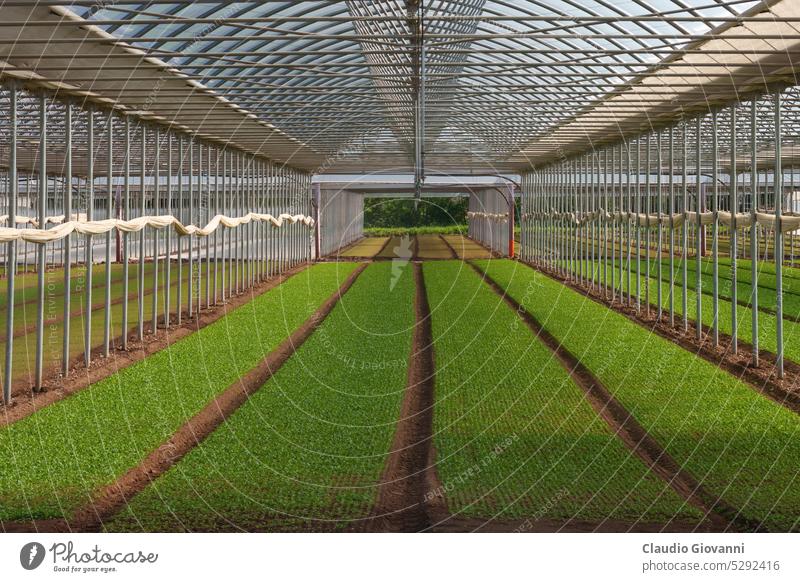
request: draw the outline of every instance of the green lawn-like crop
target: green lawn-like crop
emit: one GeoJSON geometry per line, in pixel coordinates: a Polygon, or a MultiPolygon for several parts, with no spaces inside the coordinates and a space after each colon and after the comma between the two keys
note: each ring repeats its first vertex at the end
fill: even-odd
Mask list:
{"type": "Polygon", "coordinates": [[[355,244],[346,250],[335,253],[335,256],[342,258],[370,258],[375,256],[383,247],[389,239],[389,237],[367,237],[360,240],[355,244]]]}
{"type": "Polygon", "coordinates": [[[480,265],[595,374],[667,451],[713,493],[721,495],[747,517],[778,531],[797,530],[800,526],[800,450],[797,445],[800,434],[800,417],[762,396],[732,376],[607,308],[592,301],[527,267],[508,261],[479,261],[480,265]]]}
{"type": "MultiPolygon", "coordinates": [[[[771,270],[767,268],[768,264],[759,262],[758,293],[759,308],[763,311],[775,311],[777,297],[774,264],[771,270]]],[[[784,316],[792,320],[800,319],[800,280],[788,274],[783,279],[784,316]]],[[[750,261],[738,261],[737,262],[737,302],[749,302],[751,291],[751,282],[750,261]]],[[[729,260],[720,261],[718,274],[720,298],[732,299],[732,268],[729,260]]],[[[701,266],[702,293],[712,294],[713,279],[711,259],[702,259],[701,266]]],[[[687,288],[696,290],[697,272],[696,258],[690,257],[687,263],[687,288]]],[[[683,262],[677,257],[674,262],[674,283],[677,289],[676,295],[679,295],[683,280],[683,262]]],[[[627,291],[627,259],[621,261],[617,258],[615,278],[619,276],[619,265],[623,263],[623,287],[627,291]]],[[[669,283],[669,260],[661,260],[661,281],[669,283]]],[[[658,259],[651,259],[649,267],[650,278],[658,281],[658,259]]],[[[645,274],[648,267],[647,259],[643,259],[640,265],[641,272],[645,274]]],[[[595,261],[595,270],[600,272],[602,278],[603,262],[595,261]]],[[[612,261],[607,260],[608,270],[607,279],[610,286],[612,261]]],[[[635,277],[635,255],[632,261],[632,276],[635,277]]]]}
{"type": "Polygon", "coordinates": [[[403,236],[393,236],[389,242],[376,256],[379,258],[389,258],[407,261],[411,259],[414,248],[414,237],[405,235],[403,236]]]}
{"type": "Polygon", "coordinates": [[[407,379],[407,362],[414,323],[414,282],[410,265],[395,278],[391,263],[375,263],[368,267],[319,328],[263,387],[254,394],[228,421],[161,478],[134,498],[129,507],[106,527],[110,530],[250,530],[335,529],[368,515],[376,498],[377,486],[391,444],[407,379]]]}
{"type": "Polygon", "coordinates": [[[67,516],[101,486],[111,483],[162,443],[193,415],[243,374],[254,367],[334,292],[356,265],[342,264],[321,264],[296,275],[280,286],[233,311],[224,318],[175,343],[169,347],[70,397],[0,430],[0,453],[6,460],[0,472],[0,519],[49,518],[67,516]]]}
{"type": "MultiPolygon", "coordinates": [[[[776,315],[764,312],[758,312],[758,328],[759,348],[775,354],[777,350],[776,327],[776,315]]],[[[784,356],[789,360],[800,364],[800,323],[784,319],[784,356]]],[[[752,310],[748,307],[737,305],[738,338],[752,344],[752,310]]],[[[652,271],[649,279],[643,266],[640,279],[642,304],[644,308],[646,295],[646,284],[649,283],[649,302],[652,308],[658,305],[657,289],[659,284],[652,271]]],[[[730,335],[732,331],[732,306],[730,301],[719,298],[719,328],[721,332],[730,335]]],[[[700,294],[703,324],[711,326],[713,322],[713,297],[704,292],[700,294]]],[[[687,289],[688,318],[691,322],[696,318],[696,292],[692,289],[687,289]]],[[[682,288],[677,285],[674,289],[674,307],[677,321],[682,318],[682,288]]],[[[661,284],[662,292],[662,309],[666,313],[669,307],[669,283],[664,279],[661,284]]],[[[595,280],[601,280],[602,275],[597,270],[603,266],[595,264],[595,280]]],[[[631,285],[635,294],[636,274],[632,271],[631,285]]],[[[627,274],[624,275],[624,290],[627,295],[627,274]]],[[[587,270],[591,268],[591,264],[586,265],[587,270]]]]}
{"type": "Polygon", "coordinates": [[[427,234],[458,234],[467,232],[467,225],[451,225],[447,226],[431,226],[409,227],[372,227],[363,229],[366,236],[409,236],[427,234]]]}
{"type": "MultiPolygon", "coordinates": [[[[45,279],[46,289],[44,315],[45,319],[45,336],[43,361],[45,377],[60,371],[63,351],[63,312],[64,302],[62,269],[46,272],[45,279]]],[[[15,303],[14,314],[14,329],[29,331],[14,338],[12,384],[28,387],[33,383],[37,337],[34,328],[37,316],[36,287],[25,290],[33,295],[33,299],[15,303]]],[[[81,265],[72,268],[71,300],[70,311],[74,314],[70,319],[70,362],[84,353],[84,309],[86,301],[85,277],[86,269],[81,265]]],[[[94,267],[92,299],[92,349],[103,345],[105,313],[105,265],[98,265],[94,267]]],[[[111,308],[111,339],[121,337],[123,284],[120,265],[112,265],[111,308]]],[[[138,266],[132,263],[129,279],[128,308],[128,334],[138,329],[138,276],[135,270],[138,266]]],[[[148,334],[152,328],[153,292],[153,265],[149,263],[145,265],[144,329],[148,334]]],[[[173,325],[178,307],[177,299],[178,277],[177,263],[171,266],[170,309],[173,325]]],[[[163,260],[159,264],[158,316],[162,318],[164,309],[166,274],[165,264],[163,260]]],[[[187,311],[189,264],[184,264],[182,270],[182,298],[181,311],[187,311]]],[[[200,287],[203,307],[208,302],[205,293],[205,262],[203,278],[200,287]]],[[[218,265],[218,293],[221,293],[221,265],[218,265]]],[[[4,329],[6,313],[0,309],[0,321],[4,329]]],[[[1,361],[0,370],[5,374],[5,362],[1,361]]],[[[0,350],[4,350],[6,342],[0,340],[0,350]]],[[[196,301],[197,281],[195,276],[194,288],[196,301]]],[[[210,271],[212,279],[214,266],[212,262],[210,271]]],[[[213,279],[209,289],[213,295],[213,279]]],[[[226,268],[226,295],[228,288],[226,268]]]]}
{"type": "Polygon", "coordinates": [[[451,511],[459,515],[512,518],[530,517],[589,520],[664,521],[674,518],[700,519],[700,514],[646,468],[644,464],[614,436],[607,424],[598,416],[561,365],[515,313],[463,262],[447,261],[423,265],[432,314],[436,368],[435,441],[438,473],[451,511]]]}

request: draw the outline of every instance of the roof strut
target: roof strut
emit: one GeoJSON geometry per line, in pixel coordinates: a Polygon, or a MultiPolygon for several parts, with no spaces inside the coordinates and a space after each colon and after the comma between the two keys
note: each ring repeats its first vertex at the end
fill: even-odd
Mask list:
{"type": "Polygon", "coordinates": [[[409,21],[409,27],[412,32],[412,75],[412,96],[414,104],[414,118],[415,128],[414,149],[415,199],[415,208],[418,206],[425,178],[424,162],[425,118],[425,53],[423,29],[424,0],[407,0],[407,10],[409,21]]]}

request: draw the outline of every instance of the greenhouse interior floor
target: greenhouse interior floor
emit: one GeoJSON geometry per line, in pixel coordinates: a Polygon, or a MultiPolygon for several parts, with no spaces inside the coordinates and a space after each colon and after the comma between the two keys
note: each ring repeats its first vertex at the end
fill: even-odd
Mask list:
{"type": "MultiPolygon", "coordinates": [[[[620,265],[597,260],[590,265],[566,262],[558,272],[499,257],[471,239],[456,234],[360,239],[325,260],[298,266],[172,329],[101,357],[87,369],[77,362],[68,379],[54,378],[43,392],[20,392],[1,420],[0,451],[32,451],[0,479],[0,520],[5,531],[791,531],[800,530],[800,493],[794,483],[800,452],[794,445],[800,425],[798,398],[792,378],[781,380],[732,358],[724,347],[710,349],[706,334],[695,344],[691,318],[685,332],[680,312],[672,323],[666,302],[659,319],[657,305],[629,305],[627,291],[609,283],[620,265]]],[[[800,364],[789,332],[787,342],[790,375],[800,364]]],[[[648,270],[641,284],[658,286],[648,270]]]]}

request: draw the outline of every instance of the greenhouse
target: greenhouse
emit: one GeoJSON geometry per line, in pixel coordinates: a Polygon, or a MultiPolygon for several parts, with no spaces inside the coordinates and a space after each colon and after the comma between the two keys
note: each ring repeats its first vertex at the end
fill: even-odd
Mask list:
{"type": "Polygon", "coordinates": [[[0,0],[0,308],[4,347],[0,370],[0,524],[4,532],[799,532],[800,528],[800,6],[795,0],[492,0],[202,1],[0,0]]]}

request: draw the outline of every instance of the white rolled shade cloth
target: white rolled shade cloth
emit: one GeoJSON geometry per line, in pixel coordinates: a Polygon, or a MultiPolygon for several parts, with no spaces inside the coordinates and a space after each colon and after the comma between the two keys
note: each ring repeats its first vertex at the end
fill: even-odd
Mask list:
{"type": "MultiPolygon", "coordinates": [[[[16,216],[15,219],[16,224],[29,224],[35,227],[40,226],[37,218],[25,216],[16,216]]],[[[45,221],[45,225],[50,224],[62,224],[66,219],[66,215],[60,215],[58,216],[54,216],[46,217],[45,221]]],[[[86,221],[88,217],[84,212],[80,214],[72,214],[69,220],[80,221],[86,221]]],[[[9,215],[0,215],[0,223],[9,223],[9,215]]]]}
{"type": "Polygon", "coordinates": [[[314,219],[303,214],[289,214],[283,213],[276,217],[270,214],[249,213],[245,216],[232,218],[217,214],[204,228],[193,225],[183,225],[175,216],[144,216],[129,220],[111,219],[96,221],[88,221],[74,220],[62,223],[48,230],[38,229],[0,228],[0,243],[15,241],[23,241],[38,244],[43,244],[59,240],[74,232],[87,235],[103,234],[115,229],[125,232],[138,232],[147,227],[158,229],[172,227],[179,236],[194,236],[205,237],[210,235],[220,227],[235,228],[253,221],[270,223],[276,229],[288,224],[301,223],[308,227],[314,226],[314,219]]]}
{"type": "MultiPolygon", "coordinates": [[[[660,224],[667,227],[678,228],[682,227],[684,223],[697,224],[699,218],[700,225],[711,225],[714,221],[714,212],[695,213],[690,211],[683,213],[657,215],[636,213],[618,212],[611,215],[601,210],[596,212],[578,214],[574,213],[543,212],[523,213],[522,219],[541,219],[546,218],[565,221],[576,225],[580,225],[595,221],[624,223],[629,222],[636,224],[641,227],[652,227],[660,224]]],[[[749,229],[752,225],[752,215],[748,213],[732,213],[719,210],[716,214],[720,224],[739,229],[749,229]]],[[[780,220],[780,230],[784,233],[800,229],[800,215],[788,214],[782,216],[780,220]]],[[[772,214],[761,213],[756,213],[756,224],[773,231],[778,223],[778,219],[772,214]]]]}
{"type": "Polygon", "coordinates": [[[508,219],[508,213],[491,213],[481,212],[467,211],[467,218],[486,218],[493,221],[502,221],[508,219]]]}

